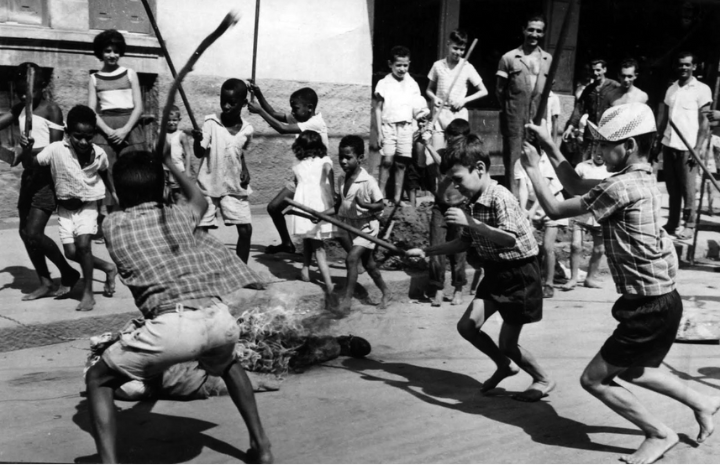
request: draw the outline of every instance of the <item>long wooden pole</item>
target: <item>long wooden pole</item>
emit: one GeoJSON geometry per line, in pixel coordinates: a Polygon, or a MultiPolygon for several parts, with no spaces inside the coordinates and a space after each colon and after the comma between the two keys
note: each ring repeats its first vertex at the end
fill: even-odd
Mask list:
{"type": "Polygon", "coordinates": [[[24,133],[27,138],[31,137],[34,96],[35,69],[32,66],[28,65],[26,74],[25,111],[25,122],[24,133]]]}
{"type": "Polygon", "coordinates": [[[681,131],[677,127],[672,119],[669,119],[669,123],[673,129],[677,134],[688,149],[689,153],[690,153],[694,160],[700,167],[709,180],[720,193],[720,186],[717,181],[712,174],[705,165],[688,141],[681,131]]]}
{"type": "MultiPolygon", "coordinates": [[[[157,24],[155,18],[148,0],[142,0],[145,9],[149,20],[164,55],[169,68],[174,79],[177,79],[177,73],[164,40],[157,24]]],[[[183,88],[179,83],[178,90],[194,130],[200,130],[200,129],[183,88]]]]}
{"type": "Polygon", "coordinates": [[[286,199],[287,203],[320,219],[361,237],[370,241],[378,245],[386,248],[400,255],[405,255],[405,251],[388,242],[366,233],[358,229],[348,225],[337,219],[299,203],[290,199],[286,199]]]}
{"type": "MultiPolygon", "coordinates": [[[[252,63],[251,78],[254,85],[256,82],[256,74],[257,52],[259,29],[260,5],[261,0],[256,0],[255,20],[254,27],[253,52],[252,59],[252,63]]],[[[251,100],[255,101],[254,100],[254,93],[251,93],[251,100]]]]}

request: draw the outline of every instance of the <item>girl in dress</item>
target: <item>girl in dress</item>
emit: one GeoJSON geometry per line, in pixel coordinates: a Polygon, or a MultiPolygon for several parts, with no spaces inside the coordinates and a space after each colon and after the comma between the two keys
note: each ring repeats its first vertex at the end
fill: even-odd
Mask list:
{"type": "MultiPolygon", "coordinates": [[[[327,155],[327,149],[323,143],[319,133],[307,130],[301,133],[293,144],[292,149],[299,161],[293,166],[296,188],[294,200],[315,210],[330,214],[334,213],[334,199],[333,188],[334,184],[333,163],[327,155]]],[[[303,239],[303,252],[304,260],[301,276],[303,281],[309,282],[309,267],[314,253],[325,284],[327,297],[331,295],[333,288],[325,250],[323,240],[334,237],[336,232],[333,225],[329,223],[312,221],[305,218],[292,215],[290,231],[293,236],[303,239]]]]}

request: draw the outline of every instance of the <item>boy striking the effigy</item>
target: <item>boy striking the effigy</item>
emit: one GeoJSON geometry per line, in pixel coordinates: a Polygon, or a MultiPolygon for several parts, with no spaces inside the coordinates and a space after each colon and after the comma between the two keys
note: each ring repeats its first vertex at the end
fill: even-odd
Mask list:
{"type": "Polygon", "coordinates": [[[490,178],[490,157],[484,152],[482,142],[477,135],[471,134],[454,141],[447,153],[447,176],[451,178],[456,188],[469,199],[470,213],[456,207],[448,208],[444,216],[448,224],[465,227],[462,236],[449,242],[422,249],[412,249],[406,252],[408,256],[423,257],[430,255],[460,253],[473,246],[483,261],[484,277],[479,286],[475,298],[457,324],[459,334],[491,359],[497,366],[496,372],[483,383],[482,392],[487,392],[495,388],[503,379],[517,374],[520,368],[532,377],[532,383],[525,391],[514,396],[517,401],[535,402],[546,396],[556,385],[529,351],[518,344],[520,334],[525,324],[541,321],[543,303],[538,248],[529,223],[518,202],[509,191],[490,178]],[[480,328],[496,311],[503,317],[499,346],[480,328]]]}
{"type": "Polygon", "coordinates": [[[655,117],[646,104],[632,103],[606,109],[597,126],[589,122],[590,130],[603,154],[608,171],[615,174],[604,180],[581,180],[548,136],[543,126],[526,125],[537,136],[541,146],[550,156],[561,182],[572,194],[583,195],[564,201],[555,200],[538,169],[539,156],[535,148],[526,142],[523,147],[523,163],[545,212],[553,219],[592,213],[601,226],[612,277],[621,296],[613,306],[612,315],[620,323],[584,371],[580,381],[583,387],[617,413],[640,428],[645,435],[645,440],[633,454],[620,458],[627,463],[653,463],[678,442],[678,435],[647,410],[630,391],[617,383],[616,378],[673,398],[691,408],[700,427],[697,443],[705,441],[714,431],[713,416],[720,408],[720,397],[709,397],[689,388],[676,377],[658,368],[675,340],[683,309],[681,298],[675,288],[677,258],[670,238],[660,226],[660,196],[648,157],[656,132],[655,117]]]}

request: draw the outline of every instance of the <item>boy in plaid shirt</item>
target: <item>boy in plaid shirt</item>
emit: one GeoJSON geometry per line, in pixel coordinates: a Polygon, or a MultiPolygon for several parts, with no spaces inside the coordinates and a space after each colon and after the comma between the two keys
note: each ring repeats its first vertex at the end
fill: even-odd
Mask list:
{"type": "MultiPolygon", "coordinates": [[[[98,451],[103,462],[117,462],[113,390],[132,379],[144,381],[160,375],[171,365],[196,359],[208,373],[222,377],[250,432],[251,458],[259,463],[270,463],[273,459],[269,442],[260,421],[251,384],[246,374],[234,358],[234,348],[239,336],[238,326],[222,297],[244,287],[257,286],[261,280],[239,258],[199,226],[208,205],[203,192],[172,162],[170,152],[165,153],[164,163],[189,200],[181,205],[163,205],[164,174],[161,163],[149,153],[137,152],[123,157],[115,164],[113,178],[122,211],[112,213],[103,224],[109,254],[117,265],[122,280],[130,289],[145,320],[142,325],[124,332],[119,340],[105,350],[100,361],[90,368],[86,378],[93,428],[98,451]]],[[[158,147],[163,147],[167,117],[166,113],[158,147]]]]}
{"type": "Polygon", "coordinates": [[[523,148],[523,164],[535,188],[543,209],[553,219],[576,216],[591,213],[600,224],[611,274],[621,296],[612,308],[612,316],[620,323],[584,371],[580,382],[586,390],[643,431],[645,439],[636,452],[619,458],[628,463],[653,463],[678,442],[678,435],[647,410],[631,392],[616,382],[617,378],[670,397],[690,407],[699,425],[698,443],[705,441],[714,431],[713,416],[720,408],[720,397],[708,397],[688,387],[677,378],[659,367],[675,340],[683,309],[681,298],[675,288],[677,258],[672,242],[660,225],[660,196],[648,157],[656,134],[655,119],[651,109],[643,103],[631,103],[610,108],[604,112],[597,126],[589,122],[590,130],[603,155],[609,173],[615,173],[604,180],[581,179],[561,154],[543,126],[526,125],[538,138],[542,148],[548,153],[560,180],[570,193],[579,196],[560,202],[551,193],[538,168],[539,155],[534,147],[526,142],[523,148]]]}
{"type": "Polygon", "coordinates": [[[410,249],[407,256],[423,257],[427,255],[452,254],[466,251],[472,246],[483,260],[484,276],[477,290],[476,297],[457,324],[459,333],[479,350],[491,358],[497,366],[496,372],[483,383],[482,393],[494,389],[503,379],[517,374],[520,368],[532,377],[532,383],[525,391],[514,396],[516,400],[535,402],[546,396],[556,386],[530,352],[518,344],[520,333],[525,324],[539,321],[542,317],[542,292],[538,248],[529,223],[516,198],[506,189],[490,178],[490,157],[484,152],[482,141],[477,135],[471,134],[458,139],[450,148],[447,154],[448,175],[458,190],[470,200],[470,214],[457,207],[448,208],[444,216],[448,224],[465,227],[462,236],[452,241],[422,249],[410,249]],[[481,331],[482,326],[496,311],[504,318],[498,347],[486,333],[481,331]]]}

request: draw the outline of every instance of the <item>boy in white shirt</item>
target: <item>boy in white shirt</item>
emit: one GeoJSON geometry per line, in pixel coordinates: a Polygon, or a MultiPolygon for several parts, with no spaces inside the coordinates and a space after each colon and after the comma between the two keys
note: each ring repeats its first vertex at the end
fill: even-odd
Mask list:
{"type": "Polygon", "coordinates": [[[94,268],[105,272],[104,296],[110,297],[114,294],[117,269],[115,265],[92,255],[91,238],[98,230],[98,216],[97,201],[104,198],[106,185],[117,204],[113,185],[108,182],[107,171],[109,165],[107,156],[103,149],[91,142],[95,134],[97,117],[93,110],[83,105],[76,105],[67,115],[67,140],[52,143],[35,156],[33,163],[42,166],[50,166],[57,196],[59,233],[66,257],[80,264],[83,272],[84,286],[82,299],[76,309],[78,311],[92,311],[95,304],[92,288],[94,268]]]}

